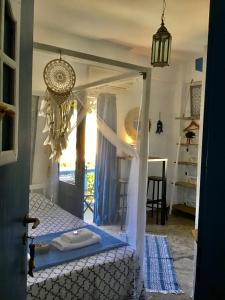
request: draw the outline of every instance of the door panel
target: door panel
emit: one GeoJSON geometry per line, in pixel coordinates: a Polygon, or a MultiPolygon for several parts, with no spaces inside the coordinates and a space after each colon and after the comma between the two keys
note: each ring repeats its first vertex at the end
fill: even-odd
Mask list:
{"type": "Polygon", "coordinates": [[[32,64],[32,50],[33,28],[33,0],[23,0],[21,6],[21,25],[20,48],[19,89],[19,114],[18,147],[18,157],[17,161],[0,167],[0,234],[1,244],[0,267],[0,298],[6,300],[21,300],[26,298],[26,249],[22,242],[22,237],[26,230],[22,221],[25,214],[28,210],[29,175],[30,139],[30,112],[31,108],[32,64]]]}
{"type": "Polygon", "coordinates": [[[225,209],[225,202],[224,197],[225,193],[224,174],[225,165],[224,160],[225,147],[224,142],[224,131],[225,91],[224,87],[225,51],[225,45],[224,41],[225,33],[224,19],[225,11],[225,1],[218,1],[210,0],[210,7],[207,59],[205,98],[202,154],[201,173],[200,196],[197,263],[196,272],[195,293],[194,300],[225,300],[225,289],[224,285],[225,273],[225,243],[224,239],[225,223],[225,219],[224,215],[225,209]]]}

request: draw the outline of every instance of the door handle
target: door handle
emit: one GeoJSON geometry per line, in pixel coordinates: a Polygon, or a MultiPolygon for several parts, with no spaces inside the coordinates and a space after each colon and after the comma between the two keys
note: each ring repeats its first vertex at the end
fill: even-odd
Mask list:
{"type": "Polygon", "coordinates": [[[34,229],[40,224],[40,220],[38,218],[34,218],[30,217],[27,215],[26,215],[23,220],[24,227],[25,226],[27,225],[25,224],[32,223],[33,223],[32,229],[34,229]]]}

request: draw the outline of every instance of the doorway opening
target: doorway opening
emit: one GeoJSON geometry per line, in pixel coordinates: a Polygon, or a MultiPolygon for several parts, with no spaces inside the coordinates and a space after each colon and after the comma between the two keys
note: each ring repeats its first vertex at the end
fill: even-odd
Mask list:
{"type": "MultiPolygon", "coordinates": [[[[188,299],[192,295],[195,278],[196,240],[199,200],[200,169],[201,161],[204,91],[204,70],[198,70],[196,61],[199,59],[194,58],[187,62],[182,72],[174,71],[173,76],[168,77],[164,77],[164,80],[159,80],[153,72],[152,79],[152,93],[156,95],[151,98],[150,109],[150,115],[152,126],[150,134],[150,141],[148,167],[148,183],[146,213],[146,232],[159,236],[165,236],[170,246],[173,257],[174,266],[179,284],[185,295],[180,295],[181,299],[188,299]],[[172,103],[170,107],[165,106],[165,98],[172,103]],[[176,78],[182,74],[183,79],[178,83],[176,78]],[[158,131],[158,126],[161,122],[162,127],[162,131],[158,131]]],[[[201,59],[205,65],[205,52],[201,59]]],[[[153,299],[161,299],[159,295],[153,299]]]]}

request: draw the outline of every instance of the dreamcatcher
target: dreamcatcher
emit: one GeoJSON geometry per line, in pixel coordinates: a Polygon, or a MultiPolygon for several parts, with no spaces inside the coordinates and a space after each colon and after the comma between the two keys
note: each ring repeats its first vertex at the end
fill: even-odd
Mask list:
{"type": "Polygon", "coordinates": [[[47,87],[44,98],[41,105],[40,111],[40,115],[46,117],[46,123],[43,132],[48,132],[48,136],[44,142],[44,145],[50,145],[51,153],[49,158],[55,160],[53,161],[58,161],[62,153],[62,150],[66,148],[69,134],[71,129],[71,124],[70,119],[73,114],[75,105],[75,101],[74,96],[72,91],[76,81],[76,77],[75,72],[71,65],[60,57],[60,59],[56,59],[52,60],[46,65],[44,70],[43,75],[44,80],[47,87]]]}

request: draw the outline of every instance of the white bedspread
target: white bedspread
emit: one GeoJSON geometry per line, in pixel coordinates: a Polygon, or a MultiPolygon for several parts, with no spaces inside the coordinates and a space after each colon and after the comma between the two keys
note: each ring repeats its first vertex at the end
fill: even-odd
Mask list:
{"type": "MultiPolygon", "coordinates": [[[[34,279],[28,275],[27,282],[27,300],[35,299],[52,300],[74,300],[78,299],[83,300],[106,300],[144,299],[142,281],[139,280],[139,271],[138,260],[133,249],[128,246],[121,247],[92,256],[39,271],[34,273],[34,279]]],[[[30,196],[30,216],[34,216],[39,218],[41,222],[39,226],[33,231],[29,226],[29,234],[34,236],[46,234],[47,233],[60,231],[73,228],[76,229],[86,224],[86,223],[51,202],[40,194],[32,193],[30,196]]]]}

